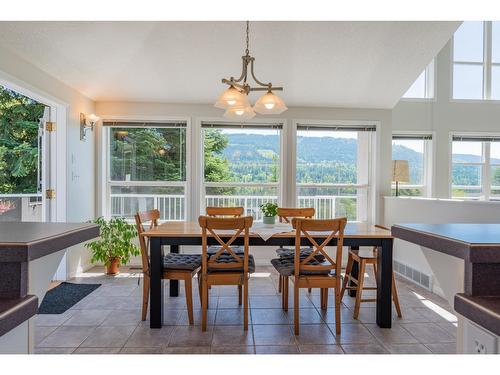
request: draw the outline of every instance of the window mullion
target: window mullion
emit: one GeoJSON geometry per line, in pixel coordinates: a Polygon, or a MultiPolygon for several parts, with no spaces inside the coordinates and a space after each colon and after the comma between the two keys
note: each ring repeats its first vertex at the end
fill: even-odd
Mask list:
{"type": "Polygon", "coordinates": [[[490,183],[490,167],[489,169],[490,161],[490,142],[483,142],[483,159],[482,176],[481,183],[485,200],[489,200],[491,191],[490,183]]]}
{"type": "Polygon", "coordinates": [[[484,99],[491,99],[491,76],[492,44],[492,26],[491,21],[484,21],[484,27],[483,58],[484,67],[483,76],[483,87],[484,91],[483,93],[484,99]]]}

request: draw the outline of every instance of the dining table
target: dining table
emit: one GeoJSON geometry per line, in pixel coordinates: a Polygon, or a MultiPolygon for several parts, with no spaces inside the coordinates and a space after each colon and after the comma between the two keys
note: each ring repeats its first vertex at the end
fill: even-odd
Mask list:
{"type": "MultiPolygon", "coordinates": [[[[179,253],[181,246],[202,246],[202,232],[198,222],[190,221],[167,221],[145,231],[141,235],[149,239],[150,247],[150,328],[161,328],[164,303],[163,298],[164,294],[162,280],[164,247],[168,247],[168,251],[172,253],[179,253]]],[[[359,249],[360,246],[377,247],[377,268],[376,281],[378,286],[376,301],[376,324],[382,328],[391,328],[392,318],[392,293],[393,239],[390,230],[374,225],[363,223],[348,222],[345,228],[343,245],[352,249],[359,249]]],[[[285,229],[274,229],[274,233],[270,237],[268,232],[273,230],[272,224],[264,226],[260,223],[254,223],[254,227],[250,228],[249,241],[249,247],[260,246],[271,247],[270,252],[279,247],[295,247],[295,232],[291,226],[285,229]]],[[[179,295],[179,283],[175,280],[170,280],[169,287],[169,293],[172,298],[179,295]]],[[[327,237],[328,233],[312,233],[314,241],[321,241],[327,237]]],[[[215,245],[219,244],[213,236],[209,235],[207,241],[208,245],[215,245]]],[[[243,237],[242,235],[231,244],[235,246],[243,244],[243,237]]],[[[301,237],[301,246],[309,246],[310,242],[307,238],[301,237]]],[[[222,238],[229,238],[233,235],[228,233],[216,233],[222,238]]],[[[338,238],[332,238],[327,246],[335,246],[338,238]]],[[[353,266],[352,275],[357,278],[358,268],[353,266]]],[[[352,290],[349,295],[354,297],[356,292],[352,290]]]]}

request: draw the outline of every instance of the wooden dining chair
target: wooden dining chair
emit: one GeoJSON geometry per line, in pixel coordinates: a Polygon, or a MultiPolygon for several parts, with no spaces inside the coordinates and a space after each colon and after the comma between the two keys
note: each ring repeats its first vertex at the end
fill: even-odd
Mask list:
{"type": "MultiPolygon", "coordinates": [[[[277,214],[279,218],[279,223],[291,223],[292,218],[312,218],[315,214],[315,208],[311,207],[312,208],[278,208],[277,214]]],[[[276,249],[276,254],[280,257],[287,257],[294,256],[295,249],[291,248],[285,248],[281,245],[280,248],[276,249]]],[[[309,247],[301,248],[301,256],[308,256],[313,250],[309,247]]],[[[278,291],[280,294],[282,290],[283,281],[281,275],[279,278],[278,291]]],[[[308,291],[311,292],[311,290],[308,291]]]]}
{"type": "Polygon", "coordinates": [[[199,216],[199,224],[202,230],[202,256],[201,279],[202,313],[202,331],[206,331],[207,327],[208,291],[210,286],[215,285],[237,285],[243,289],[243,302],[240,298],[239,303],[244,305],[243,311],[244,317],[244,330],[248,330],[248,280],[251,273],[255,272],[255,261],[252,255],[249,254],[249,230],[253,222],[252,216],[231,218],[221,218],[215,217],[199,216]],[[207,254],[208,245],[207,244],[209,235],[215,239],[221,247],[217,253],[212,255],[207,254]],[[244,242],[243,249],[243,254],[238,254],[232,249],[231,245],[242,233],[244,242]],[[217,231],[234,231],[229,240],[225,241],[217,233],[217,231]]]}
{"type": "MultiPolygon", "coordinates": [[[[163,256],[163,271],[162,278],[172,280],[183,280],[185,287],[186,301],[189,323],[194,325],[193,313],[192,290],[192,279],[196,273],[200,271],[202,262],[201,255],[197,254],[179,254],[169,253],[163,256]]],[[[158,226],[158,221],[160,217],[160,212],[156,209],[148,211],[136,213],[135,218],[141,251],[142,266],[143,272],[143,292],[142,315],[142,321],[146,319],[149,296],[150,283],[149,240],[140,234],[145,231],[144,225],[150,221],[149,227],[150,229],[158,226]]]]}
{"type": "MultiPolygon", "coordinates": [[[[378,249],[376,246],[371,249],[363,249],[357,250],[349,249],[348,254],[348,258],[341,293],[341,299],[342,299],[346,290],[356,290],[356,297],[353,315],[354,319],[358,319],[361,302],[376,302],[377,298],[362,298],[362,294],[363,290],[377,290],[377,287],[368,287],[364,285],[364,277],[367,265],[371,265],[373,268],[375,282],[376,282],[378,249]],[[358,277],[356,278],[352,276],[352,269],[354,262],[358,262],[358,277]]],[[[398,317],[402,317],[396,285],[394,271],[392,274],[392,297],[398,317]]]]}
{"type": "Polygon", "coordinates": [[[295,242],[295,253],[293,258],[278,258],[271,261],[276,270],[284,277],[282,300],[284,304],[288,305],[288,282],[290,277],[294,284],[294,329],[295,335],[299,335],[299,288],[320,288],[321,309],[327,309],[328,293],[329,288],[334,289],[335,297],[335,311],[336,333],[340,335],[341,329],[340,312],[341,270],[344,230],[347,222],[347,218],[341,218],[325,220],[294,218],[292,224],[296,231],[295,242]],[[309,240],[313,250],[306,258],[300,257],[301,241],[303,236],[309,240]],[[337,241],[335,261],[328,255],[325,248],[334,237],[337,241]],[[327,236],[319,245],[311,232],[322,232],[321,237],[327,236]],[[325,261],[321,262],[316,259],[316,255],[322,255],[325,261]]]}

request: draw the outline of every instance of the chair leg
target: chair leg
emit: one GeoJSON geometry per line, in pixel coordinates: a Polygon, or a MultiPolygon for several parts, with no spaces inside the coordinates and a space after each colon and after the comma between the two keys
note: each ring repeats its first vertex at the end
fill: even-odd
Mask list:
{"type": "Polygon", "coordinates": [[[202,303],[202,291],[201,272],[197,274],[198,284],[198,291],[200,302],[200,306],[202,303]]]}
{"type": "Polygon", "coordinates": [[[354,312],[354,319],[358,319],[361,300],[362,290],[363,290],[364,278],[366,263],[363,259],[360,262],[360,268],[358,278],[358,284],[356,290],[356,298],[354,312]]]}
{"type": "Polygon", "coordinates": [[[205,275],[202,279],[202,331],[206,331],[207,329],[207,319],[208,299],[208,287],[206,277],[205,275]]]}
{"type": "Polygon", "coordinates": [[[241,307],[242,303],[242,285],[240,285],[242,284],[238,285],[238,303],[241,307]]]}
{"type": "Polygon", "coordinates": [[[143,294],[142,313],[142,321],[146,321],[147,312],[149,297],[149,276],[145,275],[143,277],[143,294]]]}
{"type": "Polygon", "coordinates": [[[295,335],[299,335],[299,294],[298,279],[299,278],[295,277],[294,288],[294,331],[295,335]]]}
{"type": "Polygon", "coordinates": [[[279,277],[278,292],[279,293],[283,292],[282,291],[283,277],[280,273],[279,277]]]}
{"type": "Polygon", "coordinates": [[[325,310],[325,305],[324,298],[325,300],[324,288],[320,288],[320,306],[322,310],[325,310]]]}
{"type": "Polygon", "coordinates": [[[353,260],[351,256],[349,254],[346,268],[346,269],[343,281],[342,289],[340,295],[341,300],[342,300],[347,286],[351,278],[351,273],[353,262],[353,260]]]}
{"type": "Polygon", "coordinates": [[[399,299],[396,287],[395,276],[393,272],[392,277],[392,295],[395,306],[397,313],[398,317],[401,318],[402,316],[399,300],[399,299]]]}
{"type": "Polygon", "coordinates": [[[283,275],[283,280],[282,299],[282,307],[285,312],[289,311],[288,310],[289,290],[289,281],[288,277],[284,276],[283,275]]]}
{"type": "Polygon", "coordinates": [[[190,275],[183,281],[185,282],[185,286],[186,302],[189,321],[189,324],[192,325],[194,324],[193,313],[192,289],[192,282],[191,275],[190,275]]]}
{"type": "Polygon", "coordinates": [[[328,288],[324,288],[324,310],[327,310],[328,306],[328,290],[329,290],[328,288]]]}
{"type": "Polygon", "coordinates": [[[341,302],[340,283],[340,279],[337,279],[336,284],[335,291],[334,289],[335,297],[335,323],[336,335],[339,335],[341,332],[341,302]]]}
{"type": "Polygon", "coordinates": [[[248,277],[246,274],[244,277],[244,284],[243,288],[244,296],[244,330],[247,331],[248,329],[248,316],[249,298],[248,281],[248,277]]]}
{"type": "Polygon", "coordinates": [[[308,293],[310,294],[312,292],[312,288],[308,288],[308,293]]]}

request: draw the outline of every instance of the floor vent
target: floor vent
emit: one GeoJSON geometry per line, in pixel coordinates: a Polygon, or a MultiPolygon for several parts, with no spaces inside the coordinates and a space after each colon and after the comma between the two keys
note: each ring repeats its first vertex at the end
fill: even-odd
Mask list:
{"type": "Polygon", "coordinates": [[[393,266],[395,272],[399,275],[421,286],[430,291],[432,291],[431,276],[423,273],[405,264],[401,263],[397,261],[394,261],[393,266]]]}

